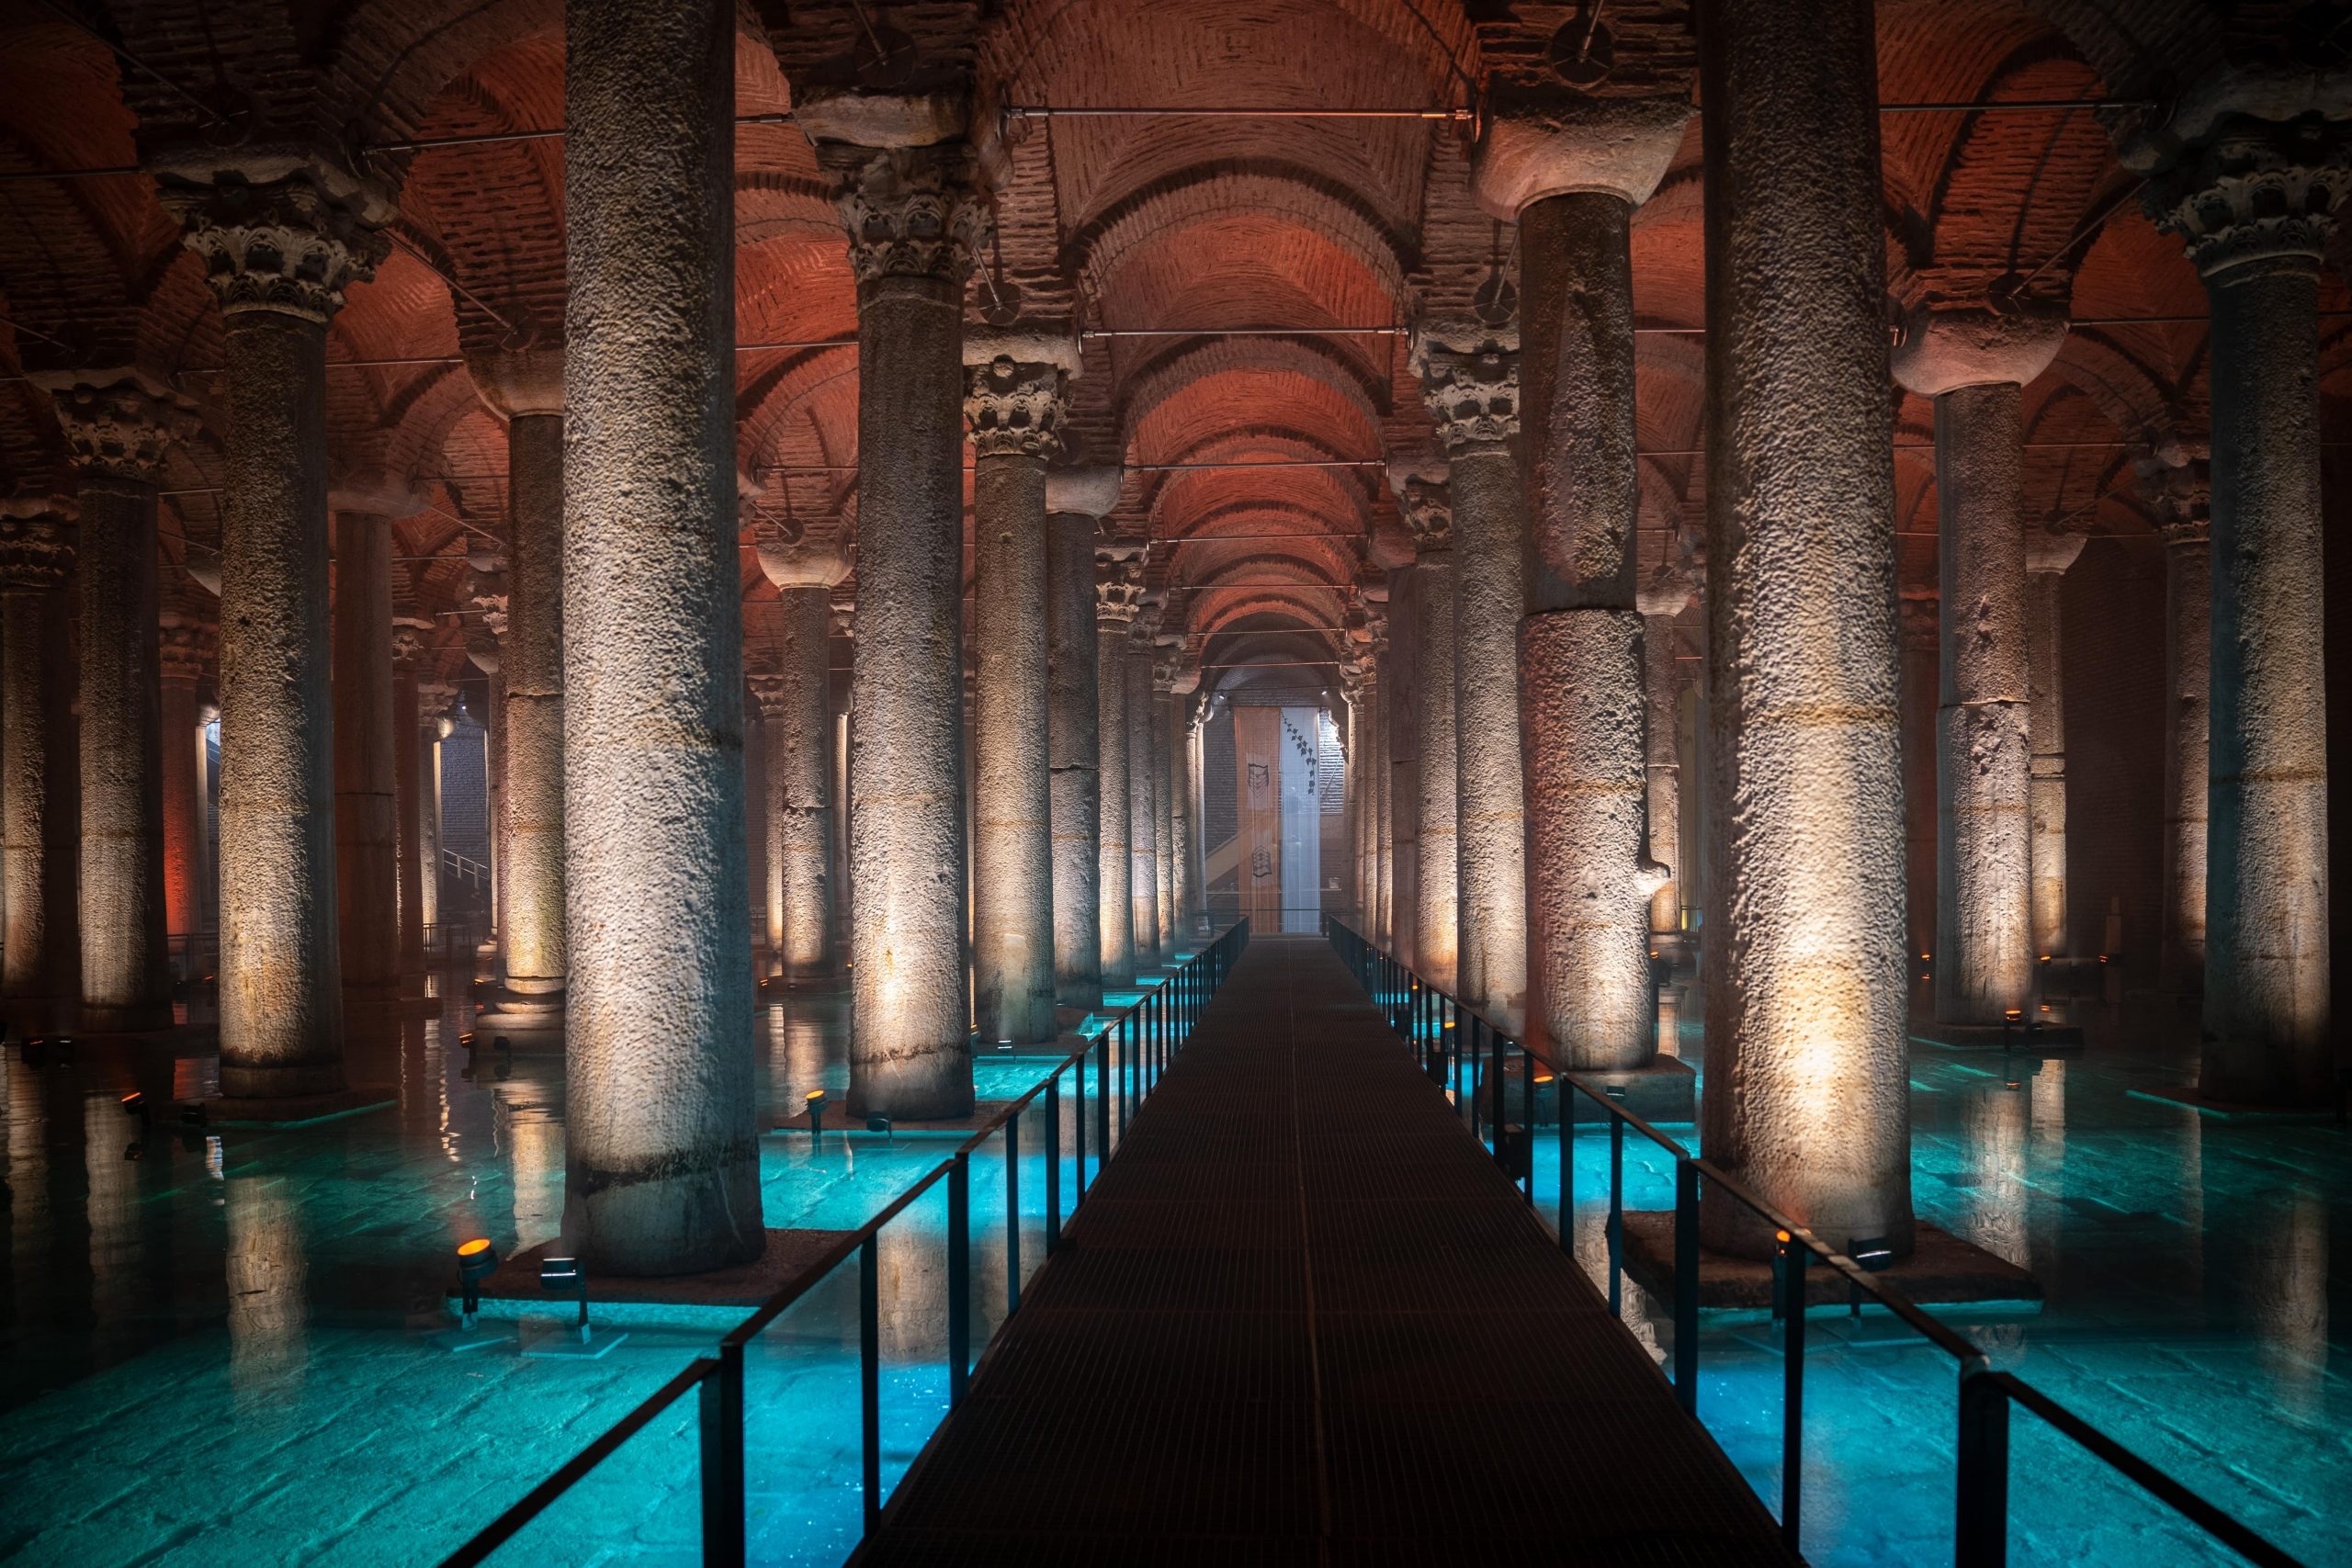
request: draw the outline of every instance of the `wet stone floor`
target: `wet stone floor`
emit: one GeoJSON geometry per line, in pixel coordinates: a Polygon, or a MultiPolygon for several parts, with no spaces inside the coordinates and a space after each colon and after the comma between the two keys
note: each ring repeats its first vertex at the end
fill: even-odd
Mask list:
{"type": "MultiPolygon", "coordinates": [[[[456,1337],[444,1299],[458,1240],[481,1234],[507,1253],[556,1237],[561,1222],[562,1080],[555,1058],[459,1050],[464,1004],[356,1049],[356,1076],[396,1084],[393,1108],[286,1130],[141,1128],[119,1102],[134,1087],[159,1104],[209,1089],[209,1056],[82,1047],[72,1061],[28,1065],[15,1043],[0,1052],[6,1197],[0,1219],[0,1560],[39,1564],[417,1563],[437,1561],[713,1343],[734,1314],[607,1311],[583,1355],[553,1308],[456,1337]]],[[[2211,1120],[2132,1093],[2181,1078],[2190,1057],[2177,1026],[2123,1015],[2095,1018],[2089,1052],[2043,1063],[1926,1047],[1914,1050],[1915,1196],[1921,1215],[2035,1271],[2049,1297],[2039,1314],[1953,1317],[2004,1368],[2014,1371],[2311,1563],[2352,1563],[2351,1140],[2333,1125],[2211,1120]]],[[[1805,1553],[1817,1564],[1949,1562],[1955,1371],[1884,1314],[1815,1311],[1806,1359],[1805,1553]]],[[[746,1360],[750,1550],[762,1563],[840,1563],[859,1534],[855,1264],[788,1312],[746,1360]]],[[[795,994],[759,1014],[763,1127],[763,1182],[769,1227],[854,1228],[946,1155],[961,1134],[829,1129],[816,1144],[797,1112],[808,1089],[846,1089],[843,1003],[795,994]]],[[[695,1563],[699,1539],[695,1404],[676,1404],[496,1556],[497,1562],[695,1563]]],[[[2013,1418],[2012,1561],[2151,1567],[2231,1560],[2023,1412],[2013,1418]]],[[[945,1411],[944,1183],[881,1233],[884,1481],[894,1482],[945,1411]]],[[[1781,1358],[1770,1323],[1713,1316],[1702,1327],[1702,1416],[1772,1506],[1780,1498],[1781,1358]]],[[[973,1159],[974,1347],[1005,1312],[1007,1201],[1000,1143],[973,1159]]],[[[1577,1136],[1574,1248],[1605,1282],[1606,1134],[1577,1136]]],[[[1033,1112],[1019,1152],[1021,1272],[1043,1258],[1044,1153],[1033,1112]]],[[[1050,1055],[989,1056],[976,1066],[981,1100],[1014,1099],[1052,1068],[1050,1055]]],[[[1629,1142],[1627,1205],[1670,1207],[1669,1162],[1629,1142]]],[[[1666,1310],[1627,1283],[1625,1317],[1661,1354],[1672,1333],[1666,1310]]],[[[1557,1144],[1537,1138],[1539,1205],[1555,1208],[1557,1144]]],[[[1074,1191],[1066,1074],[1062,1194],[1074,1191]]],[[[1695,1023],[1683,1026],[1680,1049],[1704,1065],[1695,1023]]]]}

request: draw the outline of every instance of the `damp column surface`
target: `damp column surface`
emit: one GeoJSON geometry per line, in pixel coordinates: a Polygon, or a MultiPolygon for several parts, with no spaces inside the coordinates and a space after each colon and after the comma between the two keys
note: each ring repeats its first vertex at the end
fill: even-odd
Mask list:
{"type": "Polygon", "coordinates": [[[5,831],[5,993],[11,1001],[60,1001],[67,977],[59,934],[72,924],[59,896],[70,897],[70,874],[56,861],[62,835],[57,821],[72,794],[64,734],[72,717],[47,654],[70,623],[62,590],[72,570],[73,552],[64,534],[68,519],[30,498],[0,515],[0,831],[5,831]]]}
{"type": "Polygon", "coordinates": [[[329,499],[336,527],[333,618],[334,797],[339,940],[344,982],[354,999],[382,1000],[397,984],[397,826],[394,790],[390,583],[392,527],[390,513],[361,509],[380,498],[347,496],[338,489],[329,499]]]}
{"type": "Polygon", "coordinates": [[[757,548],[762,570],[776,592],[774,625],[777,652],[775,671],[752,677],[763,723],[767,899],[765,916],[770,953],[779,976],[790,984],[808,984],[829,974],[837,955],[833,913],[835,840],[831,655],[831,594],[850,574],[847,530],[839,519],[802,521],[797,538],[763,525],[757,548]]]}
{"type": "Polygon", "coordinates": [[[159,654],[163,781],[164,867],[166,933],[197,933],[204,929],[203,791],[200,773],[198,689],[210,640],[209,629],[192,618],[172,611],[162,617],[159,654]]]}
{"type": "Polygon", "coordinates": [[[976,202],[961,103],[852,94],[796,106],[797,120],[837,188],[857,286],[859,360],[858,592],[852,703],[855,716],[850,755],[853,1002],[850,1111],[904,1119],[963,1116],[974,1106],[967,982],[962,610],[963,285],[986,213],[976,202]]]}
{"type": "Polygon", "coordinates": [[[763,1251],[754,1103],[741,736],[744,722],[734,437],[733,148],[735,13],[710,0],[592,0],[566,12],[566,309],[562,582],[564,877],[568,971],[565,1237],[593,1273],[679,1275],[749,1262],[763,1251]]]}
{"type": "Polygon", "coordinates": [[[1125,713],[1130,898],[1136,969],[1146,972],[1159,967],[1161,950],[1159,921],[1158,817],[1152,658],[1147,629],[1141,641],[1131,638],[1122,650],[1125,713]]]}
{"type": "Polygon", "coordinates": [[[1455,569],[1450,494],[1444,482],[1396,477],[1400,505],[1413,536],[1417,554],[1413,573],[1418,744],[1415,771],[1414,967],[1427,983],[1451,994],[1458,991],[1457,733],[1455,720],[1455,569]]]}
{"type": "Polygon", "coordinates": [[[1153,745],[1156,919],[1159,937],[1159,955],[1163,968],[1170,962],[1177,944],[1177,911],[1174,895],[1177,859],[1175,789],[1181,761],[1171,715],[1173,706],[1170,688],[1173,668],[1170,660],[1155,660],[1150,719],[1153,745]]]}
{"type": "Polygon", "coordinates": [[[1100,974],[1105,988],[1130,986],[1137,969],[1137,944],[1134,916],[1125,647],[1141,595],[1140,570],[1134,561],[1112,561],[1102,566],[1097,584],[1096,633],[1098,682],[1100,974]]]}
{"type": "Polygon", "coordinates": [[[2027,530],[2027,575],[2028,700],[2030,709],[2031,852],[2031,922],[2036,959],[2064,955],[2067,951],[2066,759],[2064,710],[2062,589],[2064,575],[2083,549],[2086,536],[2036,527],[2027,530]]]}
{"type": "MultiPolygon", "coordinates": [[[[1698,11],[1706,162],[1708,543],[1712,863],[1719,891],[1706,955],[1708,1079],[1701,1131],[1713,1160],[1826,1237],[1883,1237],[1900,1255],[1912,1246],[1903,915],[1903,811],[1896,696],[1895,551],[1873,11],[1869,0],[1822,0],[1795,28],[1777,11],[1728,0],[1702,0],[1698,11]]],[[[1702,1236],[1719,1252],[1770,1256],[1771,1232],[1713,1189],[1702,1198],[1702,1236]]]]}

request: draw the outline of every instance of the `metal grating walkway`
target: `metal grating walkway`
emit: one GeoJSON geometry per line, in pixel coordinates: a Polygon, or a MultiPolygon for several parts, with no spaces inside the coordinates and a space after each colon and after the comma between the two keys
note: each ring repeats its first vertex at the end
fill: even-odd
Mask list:
{"type": "Polygon", "coordinates": [[[1326,942],[1313,937],[1255,939],[1069,1226],[1069,1244],[1036,1277],[956,1412],[910,1472],[860,1564],[958,1564],[1790,1563],[1772,1520],[1729,1461],[1678,1410],[1668,1384],[1404,1051],[1326,942]]]}

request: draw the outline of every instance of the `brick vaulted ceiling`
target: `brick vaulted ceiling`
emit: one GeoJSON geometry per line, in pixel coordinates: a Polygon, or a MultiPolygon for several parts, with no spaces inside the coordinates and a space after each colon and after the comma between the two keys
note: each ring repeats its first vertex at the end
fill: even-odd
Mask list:
{"type": "MultiPolygon", "coordinates": [[[[750,547],[759,528],[855,513],[855,300],[838,220],[806,141],[788,122],[793,85],[833,73],[870,22],[914,39],[918,73],[973,81],[1001,235],[984,268],[1014,283],[1030,312],[1138,336],[1090,336],[1070,423],[1079,458],[1131,468],[1112,531],[1152,542],[1147,573],[1197,658],[1327,656],[1360,585],[1410,552],[1378,461],[1427,455],[1430,430],[1393,333],[1420,310],[1460,310],[1512,243],[1469,199],[1468,125],[1450,118],[1031,118],[1020,107],[1470,108],[1494,77],[1541,78],[1547,41],[1583,5],[1440,0],[745,0],[738,55],[738,412],[746,599],[771,597],[750,547]]],[[[132,361],[175,378],[208,418],[172,459],[164,530],[173,558],[200,560],[218,532],[217,310],[143,174],[51,180],[21,174],[130,167],[154,144],[223,129],[352,151],[399,198],[396,250],[333,322],[330,377],[331,461],[417,476],[430,504],[399,527],[406,607],[437,616],[446,671],[462,661],[471,552],[493,549],[504,527],[504,431],[477,400],[458,355],[560,333],[564,281],[562,142],[551,137],[409,149],[396,144],[560,129],[564,115],[561,0],[0,0],[0,484],[19,492],[71,487],[52,415],[23,371],[132,361]]],[[[2147,530],[2130,487],[2129,446],[2153,430],[2204,431],[2204,297],[2177,243],[2154,231],[2091,111],[1889,113],[1882,118],[1890,303],[1980,295],[1998,278],[2070,308],[2080,325],[2027,400],[2028,515],[2111,533],[2147,530]]],[[[2293,6],[2164,0],[1881,0],[1881,96],[1889,105],[2159,96],[2215,60],[2279,47],[2293,6]]],[[[1645,559],[1679,550],[1699,518],[1702,285],[1697,122],[1634,233],[1645,559]]],[[[1693,58],[1687,4],[1611,0],[1619,66],[1604,91],[1689,91],[1693,58]]],[[[1895,456],[1905,581],[1933,581],[1935,508],[1928,405],[1901,400],[1895,456]]],[[[2323,368],[2340,382],[2351,320],[2324,319],[2323,368]]],[[[745,618],[755,669],[774,634],[756,602],[745,618]]],[[[202,614],[209,597],[175,570],[166,598],[202,614]]]]}

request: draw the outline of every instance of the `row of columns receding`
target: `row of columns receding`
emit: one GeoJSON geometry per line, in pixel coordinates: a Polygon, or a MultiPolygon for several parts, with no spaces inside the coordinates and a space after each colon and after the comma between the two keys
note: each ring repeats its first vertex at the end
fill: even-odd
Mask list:
{"type": "MultiPolygon", "coordinates": [[[[1651,1036],[1650,958],[1679,858],[1664,627],[1697,586],[1705,615],[1708,1155],[1825,1235],[1910,1238],[1892,425],[1871,6],[1835,0],[1802,29],[1704,0],[1709,505],[1703,581],[1637,572],[1631,220],[1681,145],[1688,102],[1493,93],[1475,170],[1479,201],[1519,229],[1521,319],[1513,327],[1430,314],[1411,342],[1439,451],[1392,472],[1418,558],[1375,588],[1348,682],[1358,878],[1368,924],[1430,977],[1577,1069],[1673,1077],[1651,1036]]],[[[666,1274],[742,1262],[763,1247],[752,1105],[732,366],[732,15],[627,0],[567,17],[567,314],[562,345],[480,357],[474,376],[510,429],[514,561],[503,666],[503,1017],[561,1022],[568,1058],[567,1235],[599,1270],[666,1274]]],[[[1117,501],[1117,471],[1054,468],[1074,351],[1066,325],[966,331],[963,285],[987,224],[961,99],[808,90],[794,111],[839,194],[858,297],[860,475],[847,814],[853,1109],[920,1120],[969,1111],[973,1036],[1035,1043],[1200,925],[1189,715],[1149,632],[1133,561],[1097,562],[1095,524],[1117,501]],[[967,755],[961,564],[967,422],[979,624],[967,755]]],[[[2274,1104],[2324,1094],[2327,995],[2315,381],[2317,265],[2342,173],[2328,126],[2260,122],[2249,108],[2161,149],[2127,145],[2205,276],[2213,308],[2210,547],[2177,515],[2173,887],[2202,918],[2207,1094],[2274,1104]],[[2210,669],[2198,680],[2197,611],[2211,604],[2210,669]]],[[[329,650],[324,338],[343,289],[381,256],[382,199],[326,159],[262,172],[192,149],[156,166],[224,311],[220,985],[223,1091],[278,1102],[343,1094],[343,996],[400,943],[337,897],[336,861],[399,859],[403,698],[330,715],[324,670],[394,693],[386,639],[329,650]]],[[[1894,370],[1935,402],[1941,529],[1938,1010],[1976,1021],[2018,1004],[2064,897],[2032,832],[2063,820],[2063,758],[2034,710],[2057,702],[2047,590],[2064,545],[2030,547],[2019,515],[2018,391],[2056,353],[2064,321],[1977,300],[1917,308],[1894,370]]],[[[164,779],[153,547],[160,447],[187,412],[128,371],[63,378],[58,401],[81,466],[83,1000],[144,1021],[162,965],[164,779]]],[[[832,945],[825,629],[839,545],[777,545],[785,666],[766,676],[772,946],[788,973],[814,968],[832,945]]],[[[18,804],[40,798],[40,596],[62,568],[54,527],[18,518],[5,540],[9,971],[18,945],[18,804]]],[[[345,594],[388,595],[387,533],[360,504],[337,525],[345,594]]],[[[1736,1205],[1708,1203],[1710,1245],[1751,1253],[1766,1245],[1736,1205]]]]}

